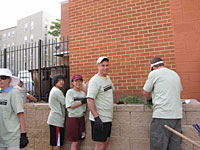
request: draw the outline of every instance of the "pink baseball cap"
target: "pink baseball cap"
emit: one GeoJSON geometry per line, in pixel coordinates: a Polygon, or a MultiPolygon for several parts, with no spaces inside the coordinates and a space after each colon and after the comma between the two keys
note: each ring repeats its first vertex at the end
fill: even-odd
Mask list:
{"type": "Polygon", "coordinates": [[[81,75],[77,74],[76,74],[72,77],[72,81],[78,80],[82,80],[83,82],[83,79],[81,75]]]}

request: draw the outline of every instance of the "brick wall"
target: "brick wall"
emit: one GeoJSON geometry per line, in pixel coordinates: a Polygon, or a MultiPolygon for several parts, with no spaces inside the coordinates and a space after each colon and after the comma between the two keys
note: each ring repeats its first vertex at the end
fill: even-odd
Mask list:
{"type": "Polygon", "coordinates": [[[88,80],[97,72],[96,61],[99,56],[108,56],[110,60],[110,75],[115,85],[117,91],[119,96],[130,95],[141,95],[142,88],[150,68],[150,60],[155,56],[159,56],[163,58],[166,63],[166,66],[175,70],[175,56],[174,52],[173,29],[170,13],[170,5],[168,0],[162,0],[158,1],[154,0],[123,0],[121,1],[113,0],[93,1],[87,0],[69,0],[70,38],[70,59],[71,75],[78,73],[82,74],[86,81],[88,80]]]}
{"type": "Polygon", "coordinates": [[[61,3],[61,39],[66,38],[67,38],[67,37],[69,34],[69,10],[68,3],[69,2],[65,1],[61,3]]]}
{"type": "Polygon", "coordinates": [[[177,71],[180,75],[181,76],[184,89],[183,94],[183,98],[195,98],[199,100],[200,100],[200,45],[200,29],[199,31],[200,23],[200,1],[198,0],[170,0],[172,16],[173,25],[174,29],[175,52],[176,62],[176,69],[177,71]]]}
{"type": "MultiPolygon", "coordinates": [[[[143,105],[114,105],[114,114],[112,130],[111,135],[111,140],[107,150],[149,150],[149,128],[151,120],[152,113],[152,109],[143,105]]],[[[25,116],[27,129],[27,133],[29,140],[29,144],[26,150],[49,150],[49,128],[46,122],[49,114],[49,108],[48,104],[44,104],[38,103],[37,104],[31,103],[27,103],[25,106],[25,116]]],[[[200,123],[200,104],[184,104],[183,107],[183,115],[182,126],[183,134],[196,142],[200,143],[200,138],[196,130],[191,126],[195,122],[200,123]]],[[[80,150],[94,150],[95,143],[91,139],[91,128],[90,123],[88,119],[88,115],[87,113],[86,130],[86,138],[82,143],[81,141],[80,150]]],[[[182,150],[200,150],[200,148],[195,147],[190,143],[186,141],[183,141],[182,146],[182,150]]],[[[69,149],[70,143],[65,143],[64,149],[69,149]]]]}

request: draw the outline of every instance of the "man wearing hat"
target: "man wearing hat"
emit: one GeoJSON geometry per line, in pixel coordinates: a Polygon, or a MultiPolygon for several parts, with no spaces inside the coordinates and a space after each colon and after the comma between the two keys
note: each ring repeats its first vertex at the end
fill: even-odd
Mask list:
{"type": "Polygon", "coordinates": [[[11,71],[8,69],[0,68],[0,150],[18,150],[27,146],[28,142],[28,139],[26,135],[25,121],[22,100],[20,93],[16,89],[12,88],[19,83],[19,79],[17,77],[13,76],[12,75],[11,71]]]}
{"type": "Polygon", "coordinates": [[[108,77],[109,67],[109,59],[106,57],[100,57],[97,61],[98,73],[91,78],[89,82],[88,88],[87,97],[88,106],[90,110],[90,113],[89,118],[91,122],[92,132],[92,140],[96,142],[95,149],[96,150],[105,150],[108,144],[110,138],[111,132],[112,123],[113,115],[113,100],[118,104],[123,104],[123,102],[117,100],[116,94],[114,92],[114,86],[109,76],[108,77]]]}
{"type": "Polygon", "coordinates": [[[47,123],[49,124],[50,132],[50,145],[52,150],[58,150],[63,146],[64,138],[64,130],[65,112],[65,99],[64,95],[62,91],[62,87],[64,86],[64,76],[59,74],[53,76],[53,84],[54,85],[50,92],[48,101],[49,101],[50,112],[49,114],[47,123]]]}
{"type": "Polygon", "coordinates": [[[182,106],[181,97],[181,95],[182,87],[180,78],[177,73],[165,67],[162,59],[158,57],[156,57],[152,59],[151,64],[151,70],[152,70],[149,74],[145,84],[143,88],[143,92],[147,99],[147,100],[151,100],[152,98],[153,108],[153,114],[152,119],[153,117],[150,127],[150,149],[153,150],[167,150],[165,149],[172,150],[181,150],[181,138],[164,128],[164,125],[167,125],[172,128],[181,133],[182,106]]]}

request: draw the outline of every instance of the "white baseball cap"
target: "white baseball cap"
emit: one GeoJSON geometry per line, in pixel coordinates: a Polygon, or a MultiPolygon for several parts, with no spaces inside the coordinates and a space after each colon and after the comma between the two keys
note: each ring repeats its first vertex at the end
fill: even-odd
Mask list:
{"type": "Polygon", "coordinates": [[[98,64],[99,64],[104,60],[110,61],[109,60],[107,57],[103,56],[102,56],[98,58],[97,63],[98,64]]]}
{"type": "Polygon", "coordinates": [[[18,77],[14,76],[12,76],[12,74],[10,70],[6,68],[0,68],[0,76],[7,76],[11,77],[12,81],[11,79],[10,86],[14,86],[18,84],[19,82],[20,81],[18,77]]]}

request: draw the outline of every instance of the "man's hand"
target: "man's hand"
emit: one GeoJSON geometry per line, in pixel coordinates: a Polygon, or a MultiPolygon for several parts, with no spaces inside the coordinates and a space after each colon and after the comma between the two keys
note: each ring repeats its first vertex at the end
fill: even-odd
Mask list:
{"type": "Polygon", "coordinates": [[[94,118],[95,119],[94,126],[95,130],[102,132],[103,130],[103,124],[100,118],[99,119],[99,115],[98,117],[94,118]]]}
{"type": "Polygon", "coordinates": [[[26,133],[21,133],[20,142],[20,149],[26,147],[28,144],[29,143],[28,138],[26,135],[26,133]]]}
{"type": "Polygon", "coordinates": [[[152,100],[152,98],[147,100],[147,104],[152,105],[153,105],[152,100]]]}
{"type": "Polygon", "coordinates": [[[87,98],[83,98],[82,100],[81,98],[81,103],[83,104],[87,103],[87,98]]]}

